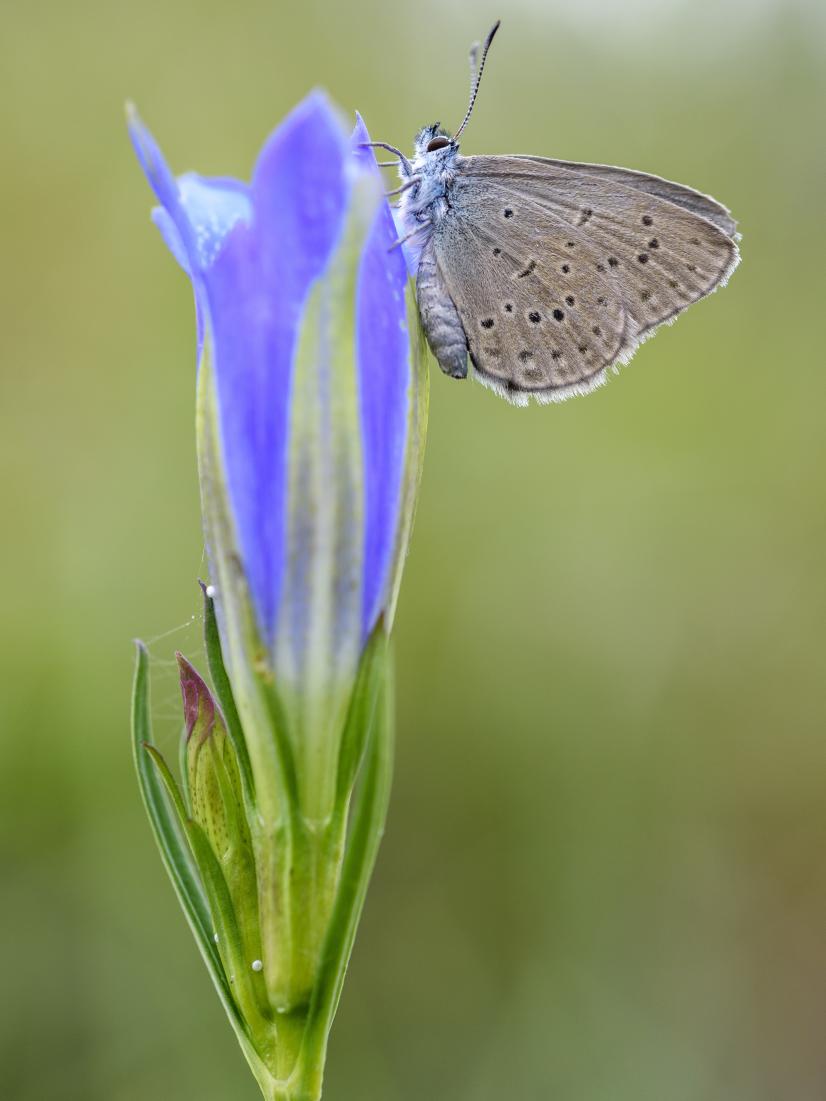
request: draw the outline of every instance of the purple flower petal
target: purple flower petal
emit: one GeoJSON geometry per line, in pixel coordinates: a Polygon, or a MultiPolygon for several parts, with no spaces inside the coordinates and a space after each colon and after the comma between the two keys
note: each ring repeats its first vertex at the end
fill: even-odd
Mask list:
{"type": "Polygon", "coordinates": [[[250,226],[239,224],[204,278],[213,350],[220,427],[228,487],[241,556],[264,640],[272,641],[283,578],[287,422],[291,383],[291,368],[299,320],[310,285],[321,274],[337,240],[346,207],[348,188],[345,176],[348,147],[339,123],[323,96],[316,93],[300,104],[271,137],[259,158],[251,189],[253,216],[250,226]]]}
{"type": "MultiPolygon", "coordinates": [[[[365,552],[363,596],[363,634],[366,639],[384,605],[398,530],[408,426],[408,388],[410,384],[410,335],[408,329],[405,296],[407,269],[400,248],[390,249],[398,236],[389,205],[385,201],[377,214],[362,257],[357,298],[357,350],[365,487],[365,552]]],[[[370,140],[364,121],[358,116],[352,140],[358,158],[378,172],[372,151],[358,146],[370,140]]]]}
{"type": "MultiPolygon", "coordinates": [[[[370,139],[360,117],[350,143],[324,95],[314,92],[293,111],[264,145],[250,186],[235,180],[172,175],[155,140],[133,112],[130,116],[130,132],[138,157],[161,206],[152,215],[170,250],[192,280],[196,300],[199,361],[206,330],[215,380],[221,449],[237,544],[263,639],[272,644],[284,582],[289,414],[296,341],[308,293],[331,259],[343,228],[355,168],[378,173],[372,152],[358,146],[370,139]]],[[[364,484],[364,559],[362,575],[362,641],[369,635],[386,601],[397,545],[408,428],[411,367],[405,296],[407,273],[401,249],[390,250],[398,234],[387,202],[377,212],[361,258],[356,299],[355,348],[364,484]]]]}
{"type": "Polygon", "coordinates": [[[174,256],[193,280],[199,317],[199,353],[204,323],[208,327],[217,392],[220,433],[230,502],[241,556],[263,638],[272,639],[283,574],[285,454],[292,359],[299,320],[310,284],[321,274],[337,241],[347,204],[349,145],[340,123],[322,93],[313,93],[291,113],[267,142],[258,161],[250,188],[235,180],[207,180],[191,174],[175,180],[151,135],[134,113],[130,118],[130,132],[138,157],[163,210],[154,218],[174,256]]]}
{"type": "Polygon", "coordinates": [[[131,106],[128,112],[129,133],[140,163],[161,205],[152,211],[152,219],[176,260],[192,280],[196,304],[197,338],[197,362],[201,359],[205,321],[204,287],[200,276],[214,261],[230,231],[238,221],[250,221],[252,211],[248,186],[234,179],[207,179],[191,173],[175,178],[168,167],[159,146],[131,106]]]}

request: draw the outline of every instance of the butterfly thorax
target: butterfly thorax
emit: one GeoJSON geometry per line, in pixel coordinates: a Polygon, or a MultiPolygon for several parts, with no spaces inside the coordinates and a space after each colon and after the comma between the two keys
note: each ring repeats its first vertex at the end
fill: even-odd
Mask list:
{"type": "Polygon", "coordinates": [[[408,254],[415,268],[420,254],[435,227],[444,219],[450,208],[450,191],[455,179],[459,159],[459,146],[436,126],[423,128],[415,139],[413,156],[408,166],[403,163],[400,169],[401,180],[409,187],[401,194],[396,211],[396,220],[401,236],[408,239],[408,254]],[[442,146],[428,151],[428,145],[443,138],[447,142],[442,146]]]}

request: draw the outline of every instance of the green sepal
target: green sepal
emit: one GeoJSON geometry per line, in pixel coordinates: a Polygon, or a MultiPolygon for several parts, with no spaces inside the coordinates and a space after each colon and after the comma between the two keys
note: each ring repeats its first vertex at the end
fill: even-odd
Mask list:
{"type": "Polygon", "coordinates": [[[282,789],[288,805],[288,817],[295,826],[300,810],[300,799],[294,753],[289,731],[285,710],[270,674],[263,673],[258,675],[257,680],[270,724],[270,730],[279,763],[282,789]]]}
{"type": "Polygon", "coordinates": [[[336,897],[320,957],[320,962],[312,995],[298,1063],[292,1079],[298,1087],[297,1096],[319,1097],[328,1035],[335,1015],[370,879],[384,830],[392,777],[393,755],[393,719],[392,662],[386,659],[384,677],[380,687],[358,786],[354,797],[351,822],[336,897]]]}
{"type": "MultiPolygon", "coordinates": [[[[133,687],[132,714],[132,738],[133,756],[143,801],[162,859],[221,1001],[243,1048],[254,1056],[243,1022],[233,998],[224,968],[213,939],[212,930],[213,924],[208,902],[187,844],[183,825],[176,821],[162,786],[163,772],[158,772],[151,762],[153,753],[159,755],[153,745],[149,701],[148,654],[142,643],[137,643],[136,663],[133,687]]],[[[173,780],[170,798],[175,799],[176,812],[183,808],[185,822],[186,814],[181,797],[173,780]]]]}
{"type": "Polygon", "coordinates": [[[342,815],[346,811],[371,728],[381,685],[387,670],[388,639],[385,630],[384,616],[381,616],[367,642],[359,667],[356,680],[350,700],[339,752],[336,793],[336,810],[342,815]]]}
{"type": "Polygon", "coordinates": [[[408,391],[408,417],[406,451],[404,466],[405,474],[402,488],[401,505],[394,558],[384,616],[388,635],[393,625],[401,578],[414,523],[418,495],[423,469],[429,407],[430,370],[428,348],[416,300],[414,279],[408,279],[405,296],[409,334],[411,338],[410,355],[410,377],[408,391]]]}
{"type": "Polygon", "coordinates": [[[199,581],[204,596],[204,636],[208,667],[216,697],[225,720],[228,734],[234,747],[241,777],[245,801],[250,806],[254,806],[254,784],[249,754],[231,686],[224,662],[213,598],[208,593],[207,585],[199,581]]]}

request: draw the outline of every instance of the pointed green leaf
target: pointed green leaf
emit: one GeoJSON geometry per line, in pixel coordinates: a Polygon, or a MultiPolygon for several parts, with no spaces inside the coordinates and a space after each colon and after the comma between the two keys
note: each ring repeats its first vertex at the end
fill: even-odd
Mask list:
{"type": "Polygon", "coordinates": [[[144,646],[138,642],[133,690],[132,717],[132,733],[133,755],[142,797],[164,864],[222,1003],[245,1051],[249,1046],[249,1039],[230,990],[222,964],[213,940],[212,923],[209,907],[190,855],[163,791],[160,776],[147,749],[153,749],[149,702],[148,654],[144,646]]]}
{"type": "MultiPolygon", "coordinates": [[[[259,1014],[259,1007],[250,996],[250,982],[248,970],[253,961],[246,959],[232,897],[219,861],[215,854],[207,832],[195,819],[187,817],[183,800],[175,780],[164,758],[153,745],[145,744],[145,748],[157,769],[178,819],[178,827],[187,837],[209,905],[209,909],[220,947],[221,958],[229,964],[228,980],[248,1022],[259,1014]]],[[[263,981],[258,983],[263,993],[263,981]]]]}
{"type": "Polygon", "coordinates": [[[189,775],[187,755],[187,733],[185,727],[179,739],[178,762],[181,779],[182,795],[188,812],[191,812],[191,796],[189,788],[189,775]]]}
{"type": "Polygon", "coordinates": [[[142,748],[148,753],[159,772],[163,784],[177,817],[177,824],[181,830],[186,831],[188,818],[187,811],[179,788],[164,758],[154,745],[146,741],[142,748]]]}

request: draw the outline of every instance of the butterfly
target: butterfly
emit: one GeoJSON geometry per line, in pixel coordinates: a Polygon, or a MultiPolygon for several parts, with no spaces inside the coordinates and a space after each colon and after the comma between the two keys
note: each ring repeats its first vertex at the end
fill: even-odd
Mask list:
{"type": "Polygon", "coordinates": [[[525,155],[461,156],[458,142],[472,114],[489,48],[500,25],[497,21],[482,45],[471,48],[471,96],[463,122],[452,137],[438,123],[424,128],[416,135],[412,159],[387,142],[369,144],[392,152],[398,160],[379,162],[382,167],[398,166],[402,185],[388,194],[399,197],[395,210],[400,240],[416,279],[417,304],[427,341],[443,372],[458,379],[471,375],[513,404],[556,401],[592,390],[605,381],[608,370],[628,361],[640,343],[695,302],[725,284],[739,261],[737,225],[726,208],[713,198],[685,186],[634,170],[525,155]]]}

